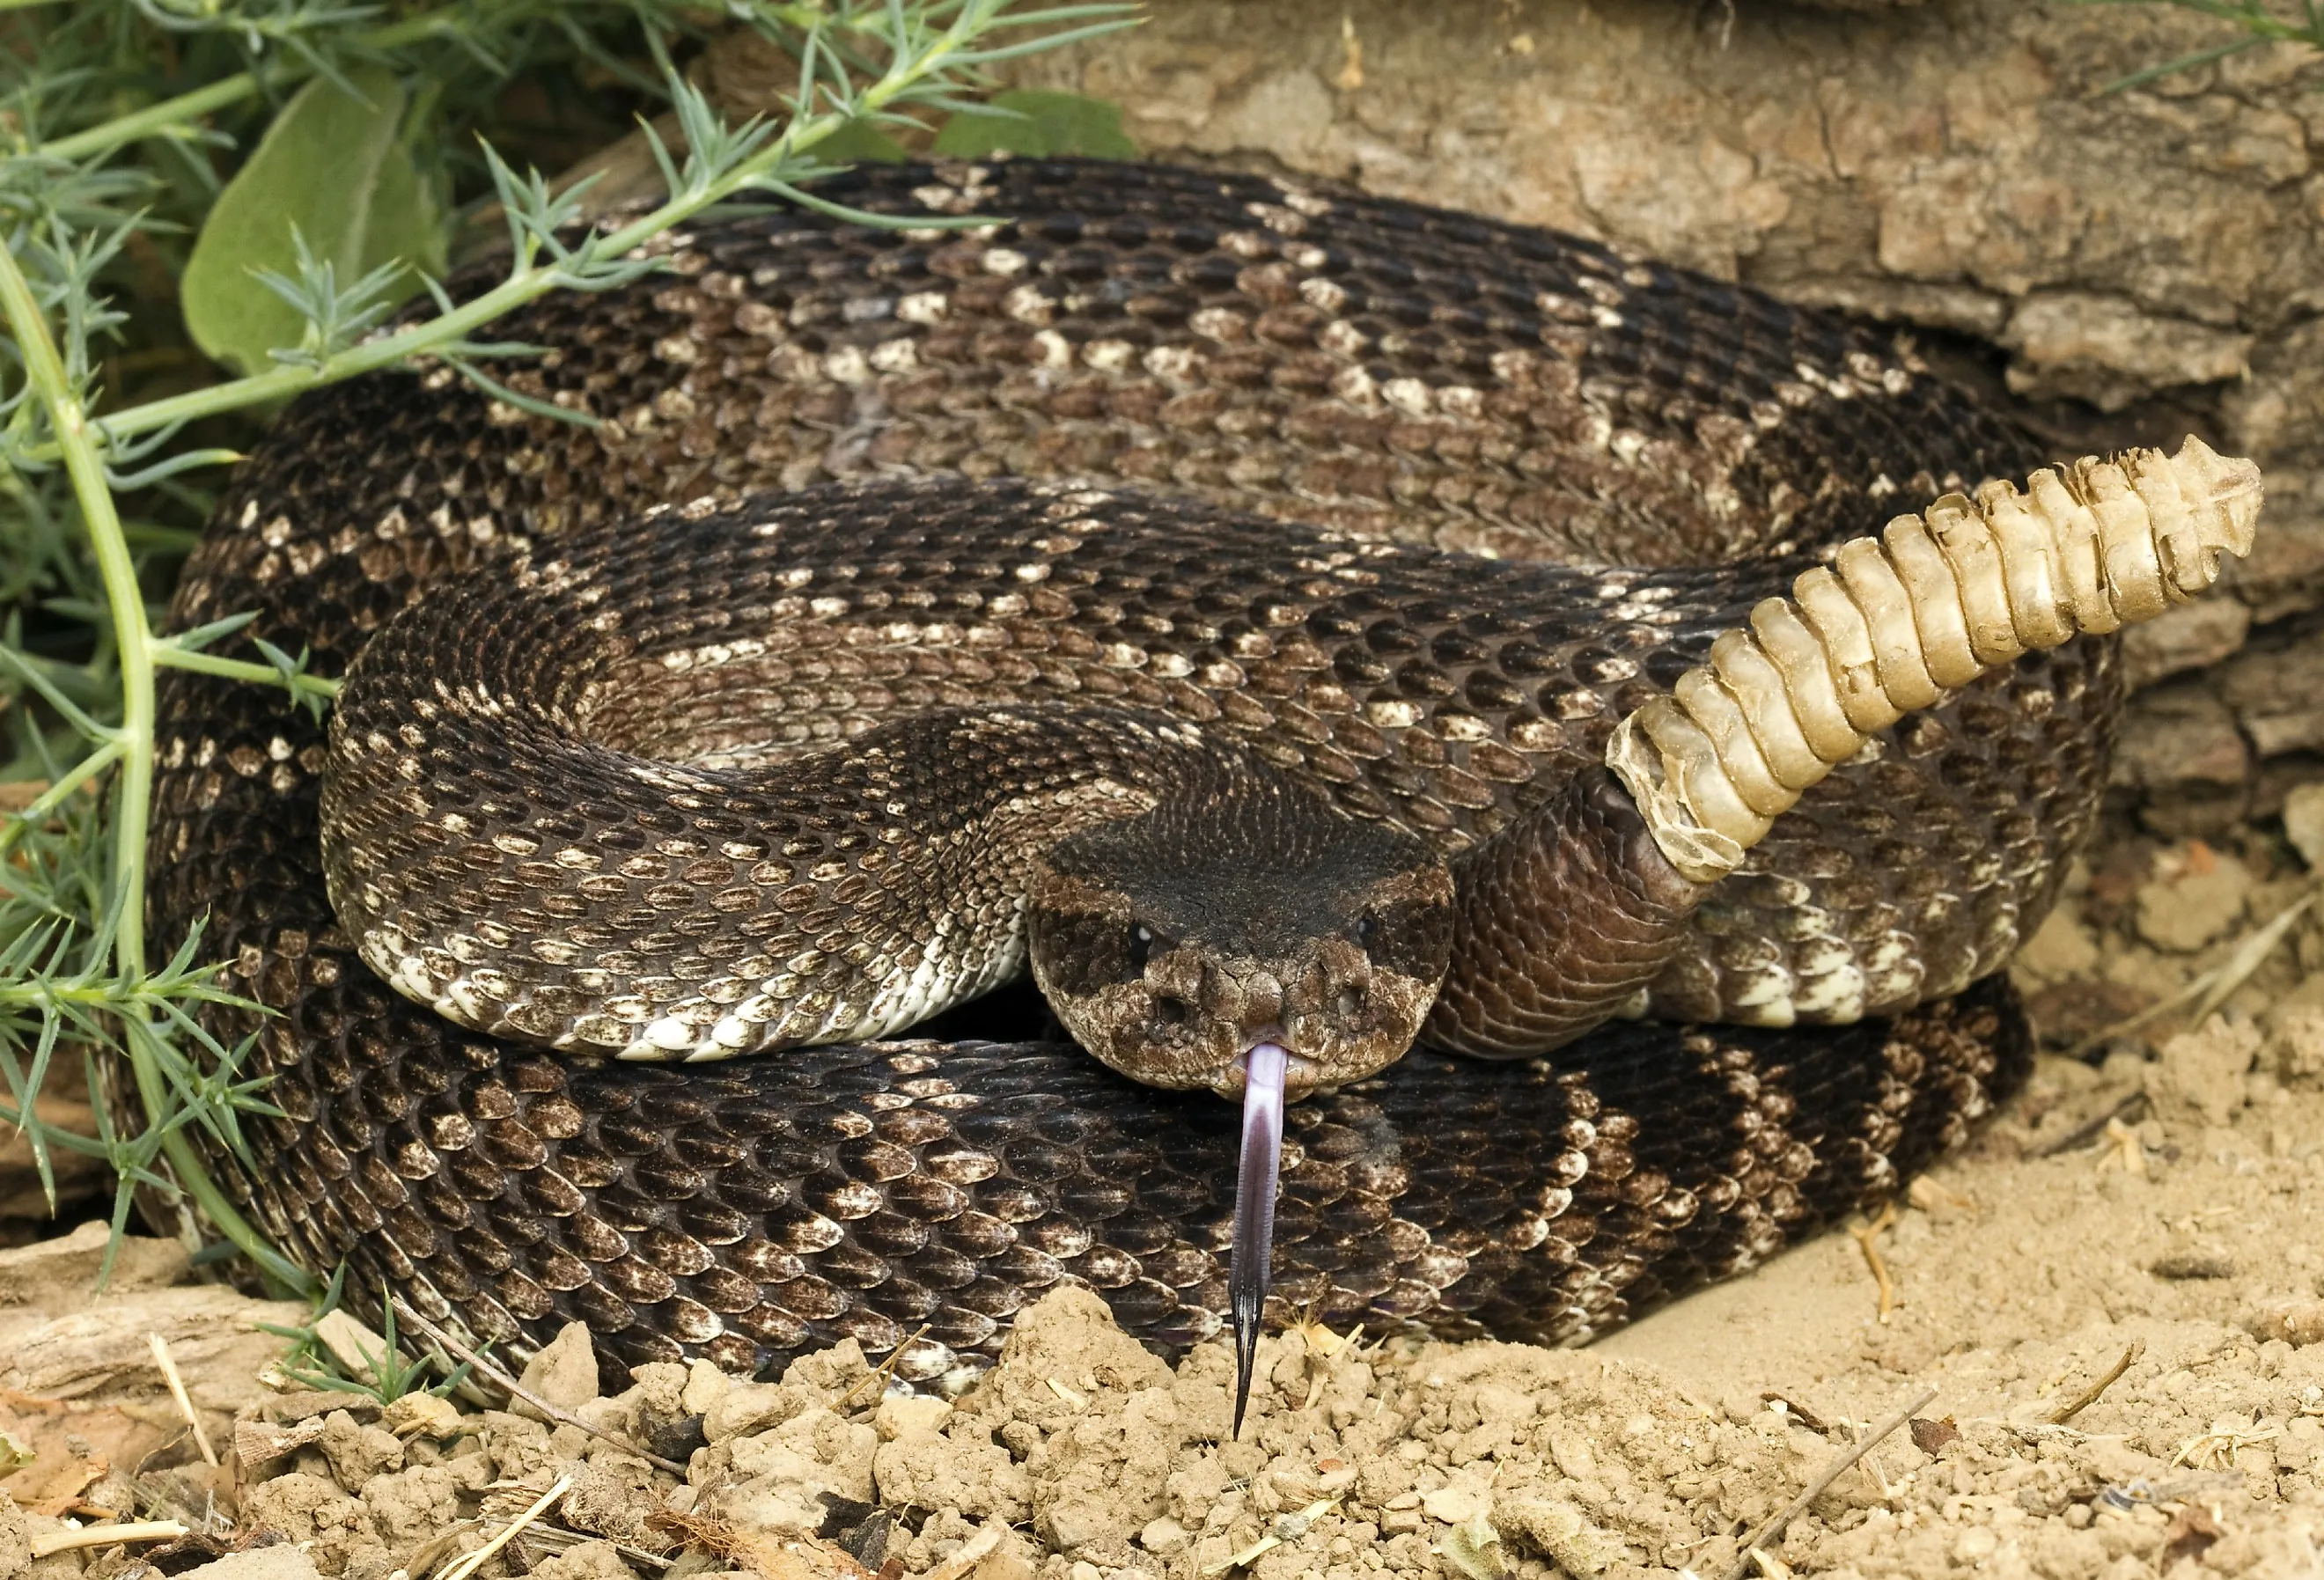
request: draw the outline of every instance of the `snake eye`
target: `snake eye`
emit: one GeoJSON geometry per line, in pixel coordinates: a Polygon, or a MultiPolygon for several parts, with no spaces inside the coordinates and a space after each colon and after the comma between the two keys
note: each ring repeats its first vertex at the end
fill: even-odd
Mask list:
{"type": "Polygon", "coordinates": [[[1358,929],[1358,941],[1368,954],[1376,954],[1376,947],[1380,938],[1381,925],[1377,914],[1368,911],[1362,917],[1358,929]]]}
{"type": "Polygon", "coordinates": [[[1134,924],[1131,929],[1128,958],[1130,975],[1133,979],[1143,975],[1156,939],[1152,931],[1143,924],[1134,924]]]}

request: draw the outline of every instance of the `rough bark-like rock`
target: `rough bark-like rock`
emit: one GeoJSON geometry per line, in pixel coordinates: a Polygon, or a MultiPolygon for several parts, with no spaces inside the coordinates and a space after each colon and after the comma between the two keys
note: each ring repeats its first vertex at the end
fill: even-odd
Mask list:
{"type": "Polygon", "coordinates": [[[2173,8],[1990,0],[1702,4],[1697,0],[1536,0],[1526,5],[1413,7],[1400,0],[1174,0],[1139,30],[1019,64],[1017,79],[1118,101],[1129,131],[1152,156],[1290,171],[1580,232],[1774,291],[1894,320],[1954,373],[2009,399],[2065,453],[2175,440],[2190,429],[2266,467],[2270,504],[2258,551],[2229,578],[2241,609],[2208,608],[2138,641],[2133,674],[2151,683],[2231,659],[2235,683],[2196,714],[2183,697],[2154,708],[2162,738],[2131,745],[2122,784],[2138,798],[2200,790],[2201,824],[2242,814],[2272,759],[2295,781],[2324,742],[2324,715],[2282,688],[2309,688],[2324,612],[2324,183],[2310,145],[2324,127],[2324,61],[2301,46],[2268,46],[2112,94],[2120,78],[2234,37],[2225,25],[2173,8]]]}

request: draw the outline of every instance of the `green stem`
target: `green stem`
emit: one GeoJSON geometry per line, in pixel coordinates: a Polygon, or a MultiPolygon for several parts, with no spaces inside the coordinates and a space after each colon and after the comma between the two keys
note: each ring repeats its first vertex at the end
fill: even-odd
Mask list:
{"type": "MultiPolygon", "coordinates": [[[[97,425],[104,438],[114,441],[228,411],[281,400],[311,387],[397,365],[460,339],[512,310],[575,281],[561,265],[521,263],[502,284],[445,314],[345,349],[312,365],[286,365],[109,414],[97,425]]],[[[781,136],[697,191],[678,197],[592,244],[595,257],[617,258],[751,185],[756,179],[825,141],[852,117],[827,112],[793,123],[781,136]]],[[[965,47],[963,22],[957,20],[945,36],[919,56],[895,68],[862,93],[857,114],[875,113],[965,47]]],[[[54,446],[38,446],[27,452],[33,459],[53,459],[54,446]]]]}
{"type": "MultiPolygon", "coordinates": [[[[146,844],[152,782],[155,713],[153,642],[134,562],[108,485],[96,438],[34,293],[10,249],[0,247],[0,307],[17,345],[28,383],[47,411],[85,522],[109,605],[123,700],[113,834],[114,949],[122,975],[134,980],[145,975],[144,903],[146,844]]],[[[170,1128],[161,1143],[173,1176],[218,1231],[266,1270],[299,1289],[312,1280],[275,1252],[212,1179],[182,1128],[170,1128]]],[[[167,1125],[169,1110],[164,1079],[150,1045],[156,1036],[141,1004],[120,1012],[135,1024],[124,1039],[148,1125],[167,1125]]]]}
{"type": "Polygon", "coordinates": [[[285,673],[272,667],[223,657],[179,646],[168,639],[155,639],[149,650],[152,662],[161,665],[271,686],[287,686],[295,692],[330,700],[337,698],[341,682],[320,676],[285,673]]]}
{"type": "MultiPolygon", "coordinates": [[[[88,159],[143,138],[188,127],[205,115],[262,92],[270,84],[286,84],[311,74],[313,67],[294,56],[277,60],[270,72],[244,71],[79,133],[42,144],[39,152],[69,161],[88,159]]],[[[356,35],[353,43],[361,50],[387,51],[419,42],[452,26],[464,6],[447,6],[356,35]]]]}
{"type": "Polygon", "coordinates": [[[110,767],[121,756],[124,743],[118,737],[108,740],[84,757],[30,804],[0,824],[0,856],[5,856],[22,833],[44,820],[74,792],[110,767]]]}
{"type": "MultiPolygon", "coordinates": [[[[314,66],[294,55],[277,59],[267,71],[244,71],[74,134],[42,144],[40,152],[73,162],[106,153],[126,143],[189,126],[202,116],[254,96],[270,86],[288,85],[312,74],[314,66]]],[[[433,36],[455,36],[470,5],[447,5],[354,36],[355,50],[384,52],[422,42],[433,36]]],[[[815,5],[769,6],[773,17],[797,28],[832,20],[815,5]]],[[[0,10],[42,3],[46,0],[0,0],[0,10]]]]}

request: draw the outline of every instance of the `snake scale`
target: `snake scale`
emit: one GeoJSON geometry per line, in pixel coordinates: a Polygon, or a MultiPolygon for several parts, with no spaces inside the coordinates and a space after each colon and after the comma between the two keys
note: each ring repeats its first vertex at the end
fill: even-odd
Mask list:
{"type": "MultiPolygon", "coordinates": [[[[918,940],[853,932],[833,894],[862,888],[878,829],[836,804],[904,772],[849,745],[926,711],[1111,707],[1159,724],[1074,760],[1135,781],[1144,743],[1190,728],[1463,870],[1506,828],[1588,786],[1616,725],[1821,553],[1941,494],[2043,464],[2042,448],[1873,328],[1554,233],[1288,181],[1149,166],[1016,161],[869,170],[834,181],[835,200],[899,217],[1001,216],[979,228],[868,230],[799,211],[706,223],[663,240],[664,271],[613,291],[548,298],[495,329],[549,349],[509,382],[596,424],[563,423],[488,398],[446,369],[362,377],[300,399],[238,470],[172,606],[180,628],[254,609],[252,631],[337,674],[431,584],[483,591],[408,658],[447,683],[367,719],[428,839],[364,870],[389,889],[432,866],[455,896],[567,916],[579,881],[545,849],[610,823],[631,830],[603,874],[659,940],[609,968],[644,1006],[579,1039],[600,1051],[710,1048],[720,1033],[656,1009],[687,985],[652,962],[730,900],[764,922],[809,1019],[830,1009],[832,961],[918,961],[918,940]],[[577,824],[499,703],[532,693],[669,771],[640,770],[577,824]],[[457,785],[429,778],[422,743],[447,712],[483,753],[457,785]],[[793,760],[822,764],[823,791],[752,801],[733,787],[793,760]],[[621,632],[586,695],[558,676],[591,630],[621,632]],[[522,585],[555,605],[532,626],[485,596],[522,585]]],[[[1222,1331],[1236,1118],[1226,1104],[1129,1082],[1048,1033],[1022,993],[952,1010],[910,1040],[856,1039],[708,1065],[596,1060],[457,1024],[411,1001],[477,978],[457,962],[390,987],[332,912],[319,846],[327,730],[274,693],[174,670],[164,676],[152,932],[167,946],[206,916],[202,950],[272,1016],[215,1011],[214,1030],[254,1045],[282,1117],[244,1121],[251,1160],[213,1159],[231,1195],[296,1259],[519,1350],[584,1318],[610,1363],[701,1356],[747,1372],[851,1335],[916,1381],[968,1376],[1043,1289],[1078,1280],[1148,1342],[1183,1346],[1222,1331]]],[[[2030,1044],[1998,966],[2042,915],[2102,788],[2122,685],[2111,640],[2082,637],[1959,688],[1840,765],[1708,896],[1622,1019],[1547,1058],[1462,1059],[1429,1049],[1289,1108],[1276,1228],[1273,1314],[1570,1343],[1753,1262],[1897,1187],[2021,1078],[2030,1044]]],[[[1486,975],[1446,1016],[1496,1024],[1525,991],[1486,975]]],[[[1561,892],[1528,879],[1484,902],[1520,932],[1561,892]]],[[[1050,790],[1001,736],[936,731],[939,755],[987,753],[1050,790]]],[[[944,994],[898,987],[865,1024],[895,1033],[944,994]]],[[[980,984],[1016,968],[1006,945],[986,949],[980,984]]]]}

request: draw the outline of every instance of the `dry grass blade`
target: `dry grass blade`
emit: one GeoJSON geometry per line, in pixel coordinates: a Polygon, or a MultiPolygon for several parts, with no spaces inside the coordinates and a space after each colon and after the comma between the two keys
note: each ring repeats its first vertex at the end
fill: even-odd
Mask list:
{"type": "Polygon", "coordinates": [[[2244,938],[2226,959],[2187,983],[2182,988],[2129,1017],[2096,1031],[2068,1049],[2062,1057],[2080,1061],[2116,1037],[2125,1036],[2192,1003],[2191,1021],[2200,1024],[2256,971],[2319,896],[2312,891],[2244,938]]]}
{"type": "Polygon", "coordinates": [[[34,1560],[69,1550],[105,1547],[126,1543],[180,1539],[190,1534],[189,1528],[176,1520],[106,1523],[36,1535],[30,1541],[30,1554],[34,1560]]]}
{"type": "Polygon", "coordinates": [[[1747,1580],[1764,1544],[1779,1538],[1789,1523],[1851,1466],[1934,1399],[1938,1391],[1932,1385],[1889,1417],[1871,1428],[1856,1443],[1843,1452],[1788,1505],[1749,1538],[1724,1580],[1747,1580]]]}
{"type": "Polygon", "coordinates": [[[491,1538],[445,1572],[441,1580],[466,1580],[519,1534],[536,1521],[572,1487],[572,1479],[569,1475],[561,1477],[533,1503],[491,1538]]]}
{"type": "Polygon", "coordinates": [[[215,1468],[220,1462],[192,1405],[181,1376],[164,1337],[159,1332],[149,1332],[149,1342],[152,1352],[180,1413],[190,1428],[198,1447],[206,1464],[215,1468]]]}
{"type": "Polygon", "coordinates": [[[474,1372],[542,1413],[547,1418],[574,1427],[641,1458],[659,1468],[684,1478],[688,1466],[653,1453],[641,1446],[591,1424],[540,1398],[472,1346],[466,1345],[420,1314],[400,1297],[393,1297],[393,1307],[399,1319],[471,1367],[474,1372]]]}
{"type": "Polygon", "coordinates": [[[1006,1526],[990,1522],[969,1538],[949,1557],[920,1576],[920,1580],[962,1580],[998,1547],[1006,1531],[1006,1526]]]}
{"type": "Polygon", "coordinates": [[[2317,901],[2317,892],[2310,891],[2241,941],[2228,957],[2217,969],[2217,978],[2192,1011],[2192,1021],[2200,1025],[2257,970],[2301,917],[2317,901]]]}

